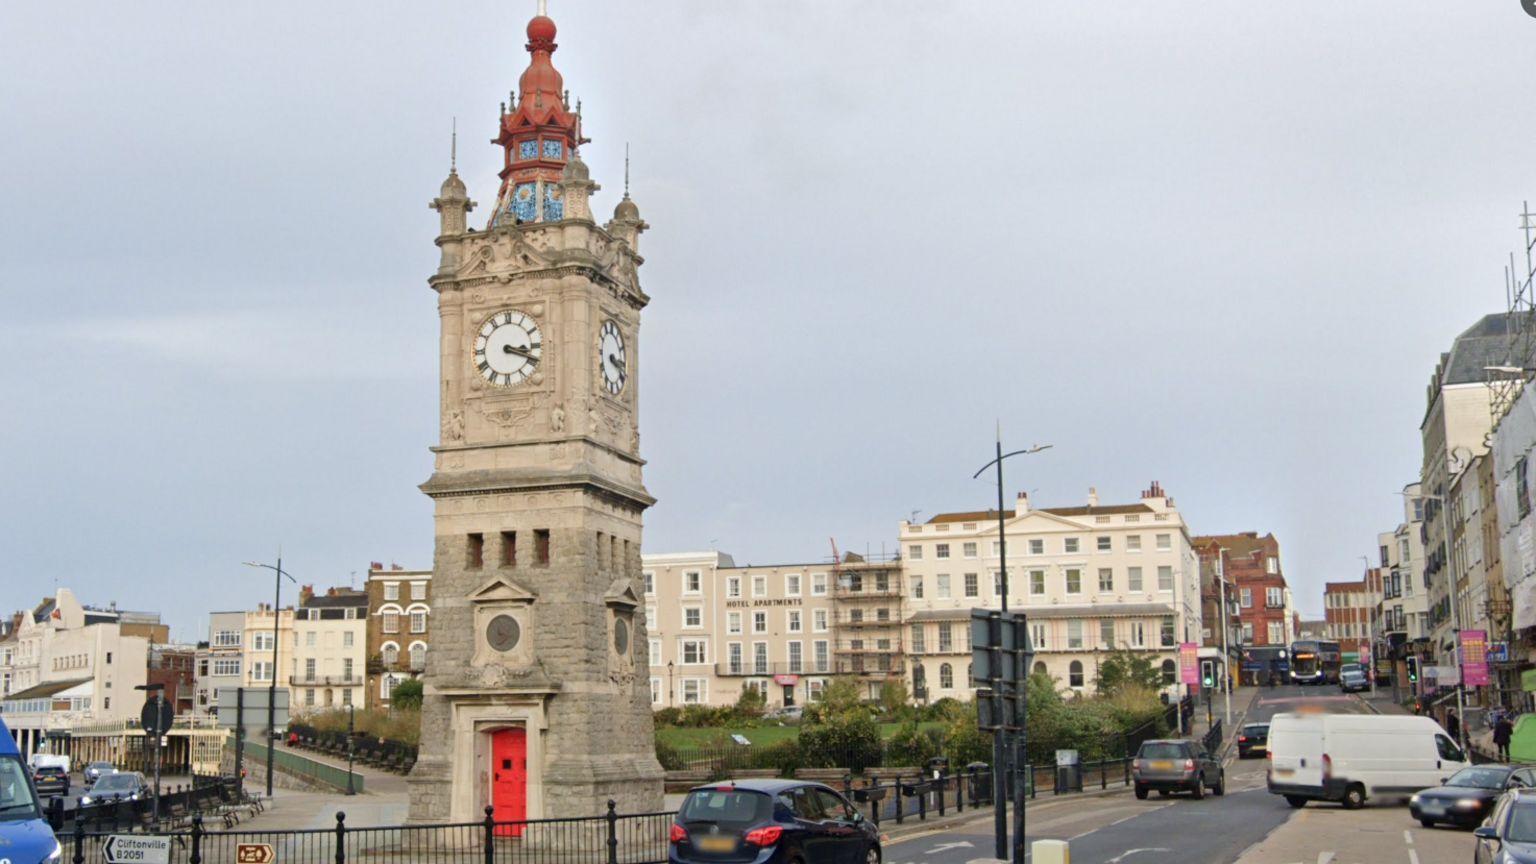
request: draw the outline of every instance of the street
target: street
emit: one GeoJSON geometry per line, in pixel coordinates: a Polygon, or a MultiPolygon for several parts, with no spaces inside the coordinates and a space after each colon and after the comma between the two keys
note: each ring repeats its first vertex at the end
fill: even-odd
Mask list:
{"type": "MultiPolygon", "coordinates": [[[[1353,813],[1332,804],[1312,804],[1298,811],[1265,790],[1265,759],[1237,760],[1234,746],[1226,761],[1227,795],[1196,801],[1184,795],[1136,801],[1128,789],[1119,794],[1038,799],[1027,807],[1027,840],[1058,839],[1071,841],[1071,859],[1078,864],[1281,864],[1327,860],[1339,863],[1397,861],[1412,864],[1465,860],[1472,854],[1471,832],[1421,829],[1400,803],[1373,804],[1353,813]]],[[[945,832],[913,837],[890,845],[885,858],[892,864],[959,864],[994,855],[990,817],[980,817],[975,821],[945,832]]],[[[1362,697],[1342,694],[1336,688],[1269,687],[1254,695],[1247,717],[1240,721],[1234,710],[1234,729],[1242,722],[1263,722],[1305,704],[1328,713],[1372,714],[1362,697]]]]}

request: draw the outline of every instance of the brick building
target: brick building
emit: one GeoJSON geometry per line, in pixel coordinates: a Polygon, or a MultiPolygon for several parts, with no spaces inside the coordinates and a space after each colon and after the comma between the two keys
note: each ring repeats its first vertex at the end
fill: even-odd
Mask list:
{"type": "Polygon", "coordinates": [[[385,570],[380,562],[372,562],[365,587],[367,598],[366,653],[367,693],[365,703],[368,708],[388,707],[392,688],[407,680],[419,677],[425,668],[431,628],[431,570],[403,570],[396,564],[385,570]]]}
{"type": "Polygon", "coordinates": [[[1225,551],[1228,576],[1237,587],[1239,614],[1243,644],[1249,646],[1284,646],[1293,641],[1295,629],[1289,591],[1281,566],[1279,544],[1272,534],[1259,535],[1255,531],[1229,535],[1208,535],[1194,538],[1193,544],[1203,557],[1216,555],[1211,546],[1225,551]]]}
{"type": "Polygon", "coordinates": [[[1324,598],[1326,626],[1326,638],[1339,643],[1344,662],[1358,662],[1361,647],[1371,645],[1373,625],[1383,594],[1381,568],[1369,568],[1360,581],[1325,583],[1324,598]]]}

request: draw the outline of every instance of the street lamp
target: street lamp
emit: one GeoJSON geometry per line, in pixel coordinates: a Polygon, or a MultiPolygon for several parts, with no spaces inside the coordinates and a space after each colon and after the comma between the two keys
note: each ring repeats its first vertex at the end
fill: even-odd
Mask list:
{"type": "MultiPolygon", "coordinates": [[[[996,441],[996,457],[972,474],[975,480],[990,467],[995,466],[998,501],[999,560],[1001,599],[1001,611],[1006,612],[1009,586],[1006,565],[1006,513],[1004,508],[1003,461],[1015,455],[1030,455],[1050,448],[1054,445],[1036,445],[1030,448],[1003,454],[999,423],[996,441]]],[[[993,763],[993,782],[995,813],[995,858],[1008,859],[1007,836],[1007,802],[1004,794],[1006,777],[1004,766],[1007,756],[1003,730],[994,732],[993,763]]],[[[1019,800],[1015,807],[1015,835],[1017,851],[1023,848],[1025,830],[1023,800],[1023,780],[1019,779],[1015,793],[1019,800]]],[[[1021,743],[1014,757],[1021,767],[1025,757],[1021,743]]],[[[1022,851],[1018,851],[1015,864],[1024,864],[1022,851]]],[[[1018,720],[1020,728],[1024,727],[1027,718],[1020,716],[1018,720]]],[[[1000,707],[1002,693],[995,693],[994,697],[1000,707]]],[[[1027,677],[1019,686],[1027,686],[1027,677]]]]}
{"type": "Polygon", "coordinates": [[[276,565],[253,562],[242,562],[244,566],[268,569],[275,571],[275,590],[273,610],[273,657],[269,690],[267,739],[268,752],[266,776],[266,795],[270,799],[273,793],[273,776],[276,753],[275,711],[278,664],[281,579],[285,577],[296,584],[296,580],[281,567],[281,553],[279,550],[276,565]]]}
{"type": "Polygon", "coordinates": [[[667,664],[668,674],[668,706],[671,707],[674,703],[674,685],[673,681],[674,669],[674,661],[669,660],[667,664]]]}
{"type": "MultiPolygon", "coordinates": [[[[1411,498],[1439,501],[1438,512],[1445,552],[1445,566],[1450,578],[1448,598],[1450,607],[1454,643],[1453,647],[1457,677],[1456,693],[1457,709],[1457,743],[1465,750],[1465,734],[1466,726],[1463,676],[1464,672],[1461,660],[1461,629],[1458,596],[1458,580],[1451,562],[1452,543],[1446,513],[1446,496],[1425,493],[1409,493],[1405,491],[1399,494],[1411,498]]],[[[1459,478],[1461,471],[1447,479],[1446,490],[1450,489],[1459,478]]]]}
{"type": "MultiPolygon", "coordinates": [[[[355,795],[354,782],[355,721],[355,703],[349,701],[348,705],[349,711],[349,719],[347,745],[348,771],[346,795],[355,795]]],[[[350,700],[350,689],[348,695],[350,700]]]]}

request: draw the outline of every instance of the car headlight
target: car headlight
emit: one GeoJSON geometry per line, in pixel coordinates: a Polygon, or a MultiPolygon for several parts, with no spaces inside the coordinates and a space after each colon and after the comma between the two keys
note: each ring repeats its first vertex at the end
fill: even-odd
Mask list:
{"type": "Polygon", "coordinates": [[[56,838],[54,847],[51,851],[39,864],[48,864],[48,862],[55,862],[60,860],[62,856],[62,846],[56,838]]]}
{"type": "Polygon", "coordinates": [[[83,806],[89,805],[92,803],[92,799],[89,795],[81,796],[80,805],[83,806]]]}
{"type": "Polygon", "coordinates": [[[1461,808],[1474,809],[1481,808],[1484,803],[1481,799],[1471,798],[1457,799],[1455,806],[1461,808]]]}
{"type": "Polygon", "coordinates": [[[1418,793],[1414,793],[1409,800],[1410,804],[1416,805],[1416,804],[1420,803],[1420,796],[1418,793]]]}

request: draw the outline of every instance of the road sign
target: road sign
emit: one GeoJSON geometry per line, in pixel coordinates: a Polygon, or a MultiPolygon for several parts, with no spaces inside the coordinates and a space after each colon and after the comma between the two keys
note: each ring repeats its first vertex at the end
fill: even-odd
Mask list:
{"type": "Polygon", "coordinates": [[[275,851],[273,846],[269,844],[243,843],[237,845],[237,864],[272,864],[275,860],[275,851]]]}
{"type": "Polygon", "coordinates": [[[158,737],[171,729],[174,718],[174,705],[168,700],[151,698],[145,704],[140,714],[141,724],[147,736],[158,737]]]}
{"type": "MultiPolygon", "coordinates": [[[[244,716],[242,725],[248,730],[265,729],[268,721],[267,712],[270,689],[265,687],[244,688],[243,707],[244,716]]],[[[217,705],[217,720],[220,727],[233,729],[237,726],[238,703],[237,688],[218,688],[216,693],[217,705]]],[[[289,723],[289,690],[280,687],[276,692],[275,726],[284,727],[289,723]]]]}
{"type": "Polygon", "coordinates": [[[171,841],[170,836],[142,835],[110,835],[103,847],[103,857],[106,864],[169,864],[171,841]]]}

